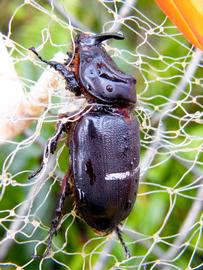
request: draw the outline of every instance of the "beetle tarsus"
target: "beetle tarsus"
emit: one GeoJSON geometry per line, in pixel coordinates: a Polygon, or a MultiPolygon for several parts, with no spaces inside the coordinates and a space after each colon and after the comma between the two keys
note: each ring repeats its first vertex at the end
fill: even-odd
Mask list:
{"type": "Polygon", "coordinates": [[[121,231],[118,226],[117,226],[115,230],[119,240],[120,240],[120,242],[125,252],[126,257],[127,259],[131,257],[131,254],[123,239],[121,232],[121,231]]]}
{"type": "Polygon", "coordinates": [[[55,150],[56,152],[57,145],[62,133],[64,130],[64,125],[60,120],[57,124],[57,126],[55,134],[48,142],[47,148],[46,146],[48,152],[47,155],[49,154],[49,150],[51,154],[54,154],[55,150]]]}
{"type": "Polygon", "coordinates": [[[70,183],[69,185],[68,179],[69,181],[70,172],[68,172],[65,176],[62,182],[61,189],[57,205],[55,212],[55,215],[51,223],[52,224],[50,229],[49,231],[49,235],[47,243],[47,247],[43,255],[43,257],[47,257],[48,256],[51,249],[53,236],[54,237],[57,233],[59,224],[61,220],[62,216],[62,212],[66,196],[71,194],[70,183]]]}
{"type": "Polygon", "coordinates": [[[44,166],[44,162],[42,161],[38,170],[34,172],[30,175],[28,177],[29,180],[33,178],[38,175],[39,175],[39,174],[42,170],[44,166]]]}

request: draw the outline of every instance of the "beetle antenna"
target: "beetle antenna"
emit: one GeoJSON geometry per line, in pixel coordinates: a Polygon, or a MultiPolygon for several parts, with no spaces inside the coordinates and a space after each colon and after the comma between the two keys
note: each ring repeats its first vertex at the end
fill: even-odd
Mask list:
{"type": "Polygon", "coordinates": [[[131,254],[127,246],[126,245],[126,244],[123,239],[120,228],[117,226],[115,229],[115,231],[122,246],[125,252],[126,257],[127,259],[131,257],[131,254]]]}

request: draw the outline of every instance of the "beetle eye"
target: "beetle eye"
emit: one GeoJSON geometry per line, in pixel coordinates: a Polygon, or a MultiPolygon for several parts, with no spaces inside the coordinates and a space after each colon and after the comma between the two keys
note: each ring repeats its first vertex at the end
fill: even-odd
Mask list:
{"type": "Polygon", "coordinates": [[[106,89],[108,92],[112,92],[113,91],[113,87],[111,85],[107,85],[106,88],[106,89]]]}

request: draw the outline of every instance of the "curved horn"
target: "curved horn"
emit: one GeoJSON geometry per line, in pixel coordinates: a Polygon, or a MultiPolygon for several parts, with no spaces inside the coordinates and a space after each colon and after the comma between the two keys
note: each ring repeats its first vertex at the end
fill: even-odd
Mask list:
{"type": "Polygon", "coordinates": [[[98,34],[93,37],[95,40],[95,45],[96,43],[98,44],[108,39],[112,39],[111,38],[119,40],[123,40],[124,38],[123,34],[121,32],[117,33],[107,33],[109,32],[105,33],[98,34]]]}

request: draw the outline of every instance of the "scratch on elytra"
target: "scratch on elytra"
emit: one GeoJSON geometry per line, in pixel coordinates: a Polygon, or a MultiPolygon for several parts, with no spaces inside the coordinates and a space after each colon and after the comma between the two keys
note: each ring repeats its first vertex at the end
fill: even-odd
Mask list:
{"type": "Polygon", "coordinates": [[[131,177],[135,175],[138,172],[139,168],[140,167],[136,167],[134,170],[128,171],[123,172],[113,173],[106,174],[105,179],[106,180],[125,180],[126,178],[131,176],[131,177]]]}

